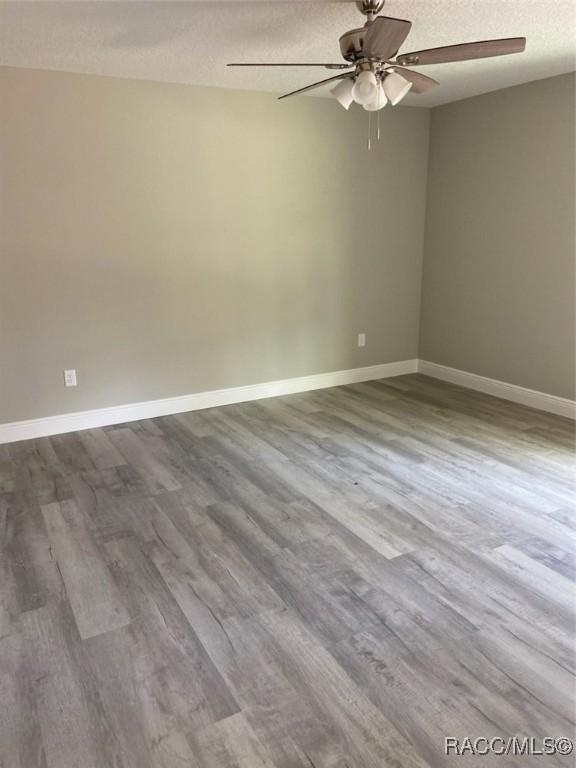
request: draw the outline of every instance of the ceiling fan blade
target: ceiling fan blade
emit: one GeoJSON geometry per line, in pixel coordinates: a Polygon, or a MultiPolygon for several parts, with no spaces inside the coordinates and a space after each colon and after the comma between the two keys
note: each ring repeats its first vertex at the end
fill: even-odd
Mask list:
{"type": "Polygon", "coordinates": [[[527,38],[519,37],[475,42],[429,49],[401,55],[397,57],[398,64],[405,66],[435,64],[484,58],[524,52],[527,38]]]}
{"type": "Polygon", "coordinates": [[[439,85],[439,82],[427,76],[413,70],[398,66],[394,66],[393,69],[399,73],[403,78],[412,83],[411,93],[421,94],[425,93],[439,85]]]}
{"type": "Polygon", "coordinates": [[[278,98],[280,99],[285,99],[285,98],[300,94],[319,87],[330,82],[347,78],[352,76],[354,72],[348,72],[350,73],[341,74],[328,78],[310,85],[289,93],[283,95],[278,98]]]}
{"type": "Polygon", "coordinates": [[[412,24],[410,21],[382,16],[378,16],[368,27],[364,37],[362,49],[363,56],[369,58],[388,59],[395,55],[401,46],[410,31],[412,24]]]}
{"type": "Polygon", "coordinates": [[[350,64],[344,63],[333,64],[313,63],[229,63],[225,66],[232,67],[322,67],[328,69],[332,69],[341,70],[350,68],[350,64]]]}

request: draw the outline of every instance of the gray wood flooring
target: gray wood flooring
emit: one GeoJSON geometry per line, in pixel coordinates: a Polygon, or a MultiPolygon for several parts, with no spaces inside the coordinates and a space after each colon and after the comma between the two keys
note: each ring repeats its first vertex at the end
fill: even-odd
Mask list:
{"type": "Polygon", "coordinates": [[[415,375],[0,446],[0,767],[5,768],[417,768],[450,765],[573,765],[573,757],[445,757],[444,737],[574,736],[574,544],[576,529],[572,423],[562,419],[415,375]]]}

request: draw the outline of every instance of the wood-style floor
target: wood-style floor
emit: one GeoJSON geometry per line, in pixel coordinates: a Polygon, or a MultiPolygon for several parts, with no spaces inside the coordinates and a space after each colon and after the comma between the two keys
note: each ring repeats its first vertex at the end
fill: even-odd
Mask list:
{"type": "Polygon", "coordinates": [[[0,767],[5,768],[405,768],[452,765],[573,765],[570,758],[445,757],[444,737],[574,736],[574,541],[576,534],[572,425],[569,421],[418,376],[392,379],[0,446],[0,767]]]}

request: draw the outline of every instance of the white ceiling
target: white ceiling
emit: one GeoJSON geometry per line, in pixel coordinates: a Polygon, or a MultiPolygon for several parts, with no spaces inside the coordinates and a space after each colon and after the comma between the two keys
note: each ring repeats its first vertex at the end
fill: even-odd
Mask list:
{"type": "MultiPolygon", "coordinates": [[[[228,61],[283,61],[340,62],[338,39],[343,32],[364,22],[353,2],[285,1],[242,2],[200,2],[84,0],[0,2],[0,64],[47,69],[283,93],[332,75],[324,69],[236,70],[224,67],[228,61]]],[[[410,19],[414,25],[402,52],[437,46],[499,37],[526,36],[528,40],[526,53],[480,61],[421,67],[421,71],[439,80],[442,85],[427,96],[411,96],[405,101],[413,105],[431,106],[574,70],[576,47],[576,0],[388,0],[382,14],[410,19]]],[[[312,93],[327,96],[327,86],[312,93]]]]}

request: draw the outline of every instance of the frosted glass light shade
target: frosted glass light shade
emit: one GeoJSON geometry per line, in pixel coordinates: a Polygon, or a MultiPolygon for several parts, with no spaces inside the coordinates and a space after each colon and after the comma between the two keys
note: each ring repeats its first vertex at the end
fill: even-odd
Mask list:
{"type": "Polygon", "coordinates": [[[385,107],[388,102],[388,100],[382,84],[379,84],[376,95],[375,99],[371,102],[363,105],[364,109],[368,111],[377,111],[385,107]]]}
{"type": "Polygon", "coordinates": [[[378,83],[374,73],[368,70],[363,70],[357,77],[352,92],[353,100],[357,103],[363,105],[374,102],[376,98],[378,89],[378,83]]]}
{"type": "Polygon", "coordinates": [[[348,110],[354,99],[352,93],[354,86],[354,82],[352,78],[346,78],[341,81],[330,91],[341,105],[348,110]]]}
{"type": "Polygon", "coordinates": [[[399,103],[406,95],[412,86],[412,83],[408,81],[396,72],[390,72],[385,77],[383,86],[388,99],[393,106],[399,103]]]}

